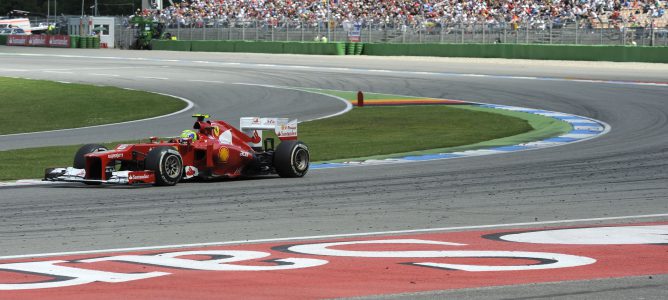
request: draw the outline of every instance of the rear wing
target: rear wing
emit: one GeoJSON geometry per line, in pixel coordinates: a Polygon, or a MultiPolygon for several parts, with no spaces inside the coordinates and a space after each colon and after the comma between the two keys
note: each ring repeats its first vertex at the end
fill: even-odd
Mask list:
{"type": "Polygon", "coordinates": [[[290,120],[287,118],[271,118],[249,117],[244,117],[240,119],[240,130],[248,136],[252,138],[255,137],[259,137],[259,141],[256,143],[251,142],[248,144],[254,147],[261,147],[263,139],[262,132],[266,130],[274,130],[275,133],[281,141],[292,140],[297,140],[298,134],[298,119],[290,120]]]}

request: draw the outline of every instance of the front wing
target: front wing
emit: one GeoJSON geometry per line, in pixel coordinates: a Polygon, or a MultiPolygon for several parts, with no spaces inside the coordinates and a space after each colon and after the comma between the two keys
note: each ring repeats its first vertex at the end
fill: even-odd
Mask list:
{"type": "Polygon", "coordinates": [[[78,169],[71,167],[67,167],[65,168],[50,168],[45,170],[45,174],[44,181],[80,182],[88,183],[125,184],[135,184],[146,183],[151,184],[155,182],[155,175],[153,171],[113,171],[109,177],[105,180],[85,179],[86,173],[85,169],[78,169]]]}

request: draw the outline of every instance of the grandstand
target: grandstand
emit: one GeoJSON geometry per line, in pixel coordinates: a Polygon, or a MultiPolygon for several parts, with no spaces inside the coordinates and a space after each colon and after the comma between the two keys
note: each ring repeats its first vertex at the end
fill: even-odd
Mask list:
{"type": "Polygon", "coordinates": [[[362,27],[362,41],[370,42],[420,43],[424,42],[467,43],[495,43],[588,44],[627,44],[637,40],[639,45],[668,45],[668,37],[664,37],[668,20],[666,1],[654,0],[449,0],[442,1],[436,0],[411,1],[403,0],[332,0],[328,2],[309,0],[185,0],[159,10],[144,10],[137,13],[165,24],[171,34],[181,39],[231,39],[285,41],[310,41],[316,36],[327,36],[329,41],[346,40],[346,33],[354,26],[362,27]]]}

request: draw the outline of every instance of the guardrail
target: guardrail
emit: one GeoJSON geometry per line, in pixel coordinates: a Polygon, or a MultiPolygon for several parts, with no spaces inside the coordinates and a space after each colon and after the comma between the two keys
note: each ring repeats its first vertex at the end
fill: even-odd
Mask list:
{"type": "Polygon", "coordinates": [[[234,52],[257,53],[294,54],[333,55],[345,55],[347,51],[347,47],[354,47],[354,45],[349,43],[296,42],[275,42],[253,41],[186,41],[154,40],[151,43],[153,50],[188,51],[211,52],[234,52]]]}
{"type": "Polygon", "coordinates": [[[154,50],[216,52],[272,53],[287,54],[346,55],[358,54],[377,56],[416,56],[493,58],[559,60],[596,61],[637,62],[668,63],[668,47],[616,46],[562,45],[493,44],[399,44],[377,43],[337,43],[303,42],[225,41],[185,41],[153,40],[152,45],[154,50]]]}
{"type": "Polygon", "coordinates": [[[613,46],[569,45],[537,45],[515,44],[389,44],[371,43],[364,46],[364,55],[385,56],[427,56],[497,58],[520,59],[562,60],[595,61],[636,62],[668,63],[668,47],[613,46]]]}

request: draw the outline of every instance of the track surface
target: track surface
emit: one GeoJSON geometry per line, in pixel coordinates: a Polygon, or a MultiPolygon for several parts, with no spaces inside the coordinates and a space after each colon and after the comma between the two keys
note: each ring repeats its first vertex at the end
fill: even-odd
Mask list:
{"type": "MultiPolygon", "coordinates": [[[[0,255],[11,255],[189,243],[460,226],[668,213],[668,87],[494,77],[440,76],[318,68],[302,69],[261,66],[266,63],[326,67],[353,66],[357,68],[525,76],[574,77],[578,78],[662,82],[668,79],[668,68],[664,65],[585,63],[580,64],[485,60],[342,58],[201,54],[187,53],[51,50],[1,47],[0,53],[75,54],[84,56],[145,57],[149,60],[129,60],[80,57],[24,56],[0,54],[0,75],[120,86],[167,93],[187,98],[198,104],[194,111],[210,112],[216,117],[233,120],[246,115],[288,116],[309,119],[343,110],[341,102],[327,97],[288,90],[230,84],[245,83],[351,90],[465,100],[529,107],[571,113],[601,120],[613,126],[611,133],[591,141],[537,151],[423,163],[314,171],[301,180],[271,179],[182,184],[171,188],[84,187],[77,185],[3,189],[0,198],[0,255]],[[187,62],[197,60],[220,62],[241,61],[252,64],[228,65],[187,62]]],[[[427,293],[419,296],[530,297],[635,297],[658,298],[665,294],[666,276],[659,276],[659,288],[649,288],[636,278],[627,278],[554,284],[487,288],[482,290],[427,293]]],[[[45,145],[175,134],[190,124],[189,114],[148,122],[67,132],[0,137],[1,149],[45,145]]],[[[641,222],[668,220],[663,216],[641,222]]]]}

